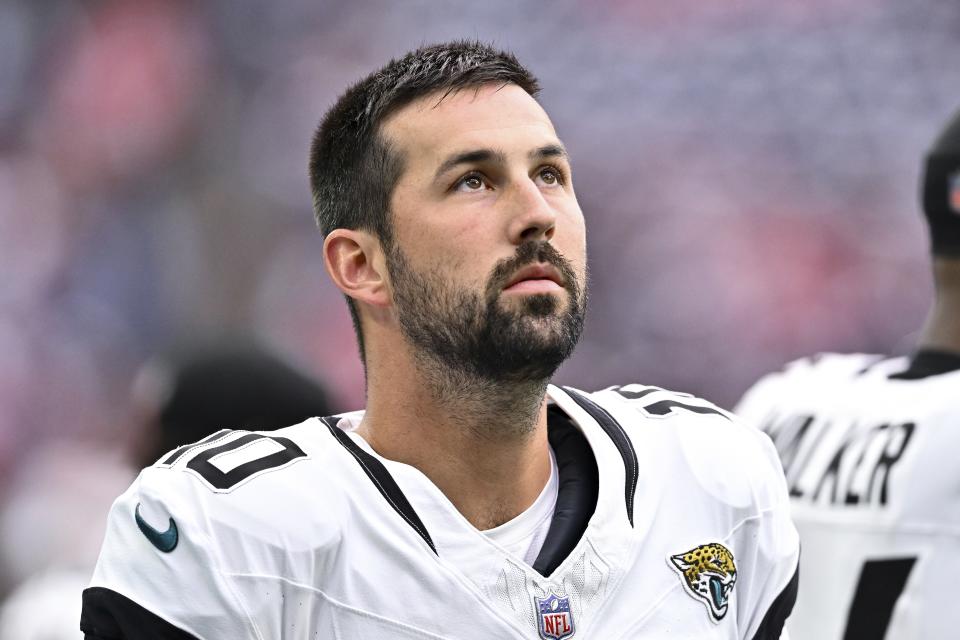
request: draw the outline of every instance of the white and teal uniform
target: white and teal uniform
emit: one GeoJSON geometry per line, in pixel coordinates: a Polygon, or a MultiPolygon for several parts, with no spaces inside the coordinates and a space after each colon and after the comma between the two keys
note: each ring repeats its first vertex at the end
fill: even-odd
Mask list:
{"type": "Polygon", "coordinates": [[[471,526],[435,486],[418,469],[380,457],[354,432],[362,412],[314,420],[274,432],[222,431],[195,445],[180,448],[145,470],[113,506],[100,560],[84,599],[83,628],[88,638],[281,639],[343,638],[598,639],[674,638],[777,639],[795,595],[798,546],[781,469],[770,439],[704,400],[651,387],[632,385],[591,393],[550,386],[549,437],[557,473],[548,530],[533,526],[528,540],[512,546],[471,526]]]}

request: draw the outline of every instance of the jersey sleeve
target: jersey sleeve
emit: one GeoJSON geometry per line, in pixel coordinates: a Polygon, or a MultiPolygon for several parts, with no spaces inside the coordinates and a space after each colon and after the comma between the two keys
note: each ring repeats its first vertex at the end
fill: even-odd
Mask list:
{"type": "Polygon", "coordinates": [[[90,586],[84,591],[81,626],[86,638],[104,640],[171,638],[176,639],[255,638],[259,636],[241,600],[222,571],[217,545],[207,523],[208,511],[184,474],[174,474],[162,469],[147,468],[112,507],[102,549],[90,586]]]}
{"type": "Polygon", "coordinates": [[[841,354],[825,352],[797,359],[786,364],[782,370],[770,373],[762,377],[747,390],[734,408],[734,412],[752,426],[765,429],[774,413],[793,405],[797,397],[813,396],[838,385],[848,384],[849,380],[885,360],[885,356],[873,354],[841,354]]]}
{"type": "Polygon", "coordinates": [[[794,606],[798,592],[800,543],[798,534],[790,515],[789,495],[780,463],[772,443],[765,434],[753,431],[750,435],[760,441],[761,458],[758,468],[758,482],[756,492],[757,517],[744,523],[740,534],[748,543],[739,545],[738,571],[742,572],[739,615],[745,630],[744,638],[754,640],[776,640],[784,636],[784,625],[794,606]]]}

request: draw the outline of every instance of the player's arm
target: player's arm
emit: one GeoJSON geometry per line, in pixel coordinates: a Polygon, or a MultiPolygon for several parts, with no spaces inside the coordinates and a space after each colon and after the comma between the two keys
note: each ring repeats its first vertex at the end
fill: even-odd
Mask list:
{"type": "Polygon", "coordinates": [[[257,636],[244,605],[220,569],[218,543],[209,528],[208,508],[190,489],[187,474],[172,473],[151,468],[144,471],[131,488],[114,503],[109,516],[106,536],[90,587],[84,591],[81,626],[86,638],[97,640],[155,639],[206,640],[217,638],[253,638],[257,636]]]}
{"type": "Polygon", "coordinates": [[[746,526],[753,543],[750,547],[753,557],[740,557],[737,569],[744,571],[741,596],[745,596],[746,610],[741,612],[747,633],[744,637],[748,640],[775,640],[787,638],[784,627],[796,601],[799,582],[799,537],[790,516],[789,499],[786,483],[775,449],[767,436],[753,431],[752,436],[759,440],[762,452],[759,461],[755,494],[758,509],[756,519],[746,526]]]}

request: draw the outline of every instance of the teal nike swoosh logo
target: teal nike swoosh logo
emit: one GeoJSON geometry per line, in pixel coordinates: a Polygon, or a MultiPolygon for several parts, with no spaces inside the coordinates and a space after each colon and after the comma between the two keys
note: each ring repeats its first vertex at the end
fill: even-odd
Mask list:
{"type": "Polygon", "coordinates": [[[178,529],[173,517],[169,518],[169,525],[166,531],[161,532],[149,525],[140,515],[140,505],[139,502],[135,509],[135,519],[138,526],[141,531],[150,542],[161,552],[168,553],[174,550],[178,543],[178,529]]]}

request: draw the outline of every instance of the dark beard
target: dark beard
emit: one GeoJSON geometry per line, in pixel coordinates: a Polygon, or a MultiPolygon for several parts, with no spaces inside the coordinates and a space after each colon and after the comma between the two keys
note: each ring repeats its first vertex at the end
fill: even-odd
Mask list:
{"type": "Polygon", "coordinates": [[[585,287],[579,283],[570,263],[548,242],[527,242],[518,247],[516,255],[497,264],[489,277],[484,296],[461,289],[438,271],[414,272],[400,248],[392,247],[387,251],[387,262],[394,288],[394,302],[401,330],[428,360],[439,364],[453,373],[488,382],[541,383],[549,379],[574,350],[583,329],[586,302],[585,287]],[[553,294],[526,295],[518,309],[505,309],[498,304],[504,285],[519,268],[537,262],[549,263],[561,273],[569,296],[564,309],[558,309],[562,304],[553,294]]]}

